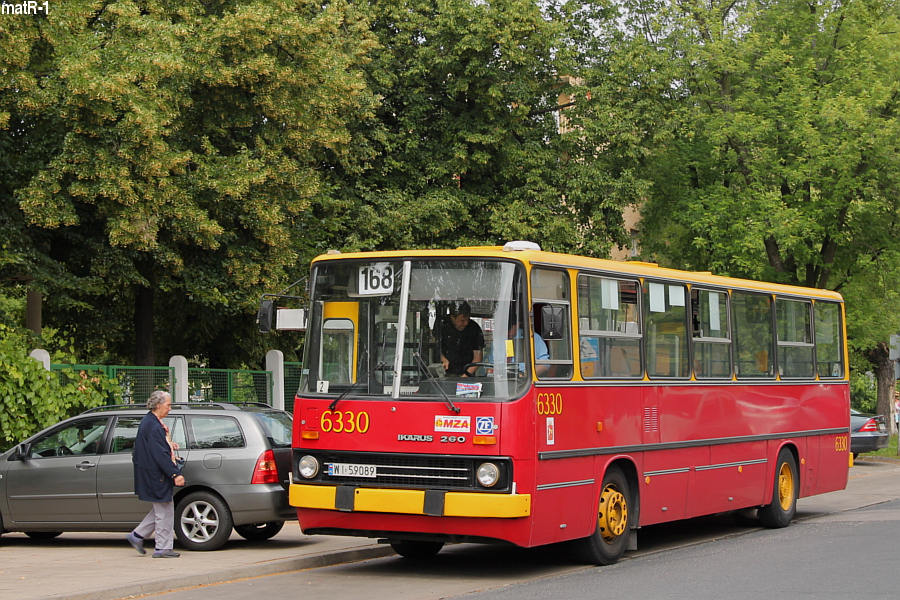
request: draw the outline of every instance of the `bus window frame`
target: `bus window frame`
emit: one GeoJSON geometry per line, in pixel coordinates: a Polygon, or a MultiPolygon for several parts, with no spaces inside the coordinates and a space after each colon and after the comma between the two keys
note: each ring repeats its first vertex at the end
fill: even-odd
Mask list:
{"type": "Polygon", "coordinates": [[[682,321],[684,339],[680,346],[687,355],[677,363],[684,366],[685,374],[665,375],[651,374],[651,352],[649,346],[652,340],[650,331],[649,314],[655,312],[660,314],[669,311],[654,311],[650,301],[644,301],[642,307],[643,331],[644,369],[647,379],[653,381],[688,381],[693,377],[692,362],[692,346],[691,341],[692,327],[690,321],[691,312],[690,307],[690,281],[681,279],[670,279],[651,277],[641,277],[641,297],[652,295],[651,285],[661,285],[666,287],[663,293],[664,309],[670,295],[668,287],[673,286],[679,286],[684,291],[684,317],[682,321]]]}
{"type": "Polygon", "coordinates": [[[572,294],[572,277],[569,269],[542,264],[532,266],[528,271],[529,319],[529,328],[531,360],[533,365],[532,374],[534,381],[565,381],[572,380],[575,371],[574,366],[572,294]],[[552,353],[550,359],[537,361],[534,345],[534,337],[541,334],[538,330],[535,308],[539,305],[561,306],[565,312],[565,329],[566,335],[563,340],[543,340],[550,351],[550,342],[567,342],[568,359],[558,359],[552,358],[552,353]],[[560,273],[564,278],[563,286],[559,291],[563,298],[552,298],[541,296],[535,296],[535,272],[560,273]],[[538,373],[538,366],[548,366],[550,375],[542,375],[538,373]],[[554,373],[560,366],[569,368],[565,375],[558,376],[554,373]]]}
{"type": "Polygon", "coordinates": [[[691,321],[690,328],[691,339],[690,344],[691,370],[694,378],[701,381],[712,380],[730,380],[734,378],[735,372],[734,346],[733,342],[731,292],[730,288],[718,288],[713,286],[695,285],[688,284],[688,293],[691,303],[691,309],[689,317],[691,321]],[[725,309],[724,313],[726,337],[706,336],[699,336],[695,335],[693,324],[693,304],[695,291],[698,291],[698,303],[701,292],[709,292],[723,295],[725,299],[725,309]],[[727,375],[699,375],[697,367],[697,344],[719,344],[728,346],[728,355],[729,371],[727,375]]]}
{"type": "Polygon", "coordinates": [[[643,380],[646,368],[644,355],[645,351],[643,341],[644,334],[643,329],[644,324],[642,284],[641,279],[637,277],[629,277],[619,274],[579,270],[576,276],[576,299],[578,347],[579,354],[578,359],[580,377],[585,381],[596,380],[616,380],[620,379],[635,380],[643,380]],[[591,329],[588,321],[588,328],[581,328],[582,318],[591,318],[582,316],[581,298],[578,292],[583,278],[587,286],[590,278],[605,280],[609,280],[633,285],[635,290],[635,308],[637,321],[635,321],[637,332],[591,329]],[[624,375],[618,374],[601,375],[585,374],[584,365],[583,354],[583,343],[594,338],[637,340],[637,345],[639,368],[635,374],[624,375]]]}

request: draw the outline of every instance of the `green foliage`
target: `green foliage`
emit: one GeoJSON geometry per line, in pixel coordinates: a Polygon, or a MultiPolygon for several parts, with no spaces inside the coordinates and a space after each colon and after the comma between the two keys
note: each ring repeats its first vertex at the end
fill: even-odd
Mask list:
{"type": "Polygon", "coordinates": [[[836,290],[859,271],[858,257],[875,256],[887,248],[897,248],[900,124],[897,119],[900,46],[897,5],[892,2],[819,2],[812,5],[786,0],[767,2],[749,0],[740,2],[623,3],[626,29],[617,33],[621,42],[602,66],[622,68],[616,91],[605,88],[606,98],[622,97],[625,106],[649,105],[649,115],[659,118],[656,125],[643,121],[661,144],[644,153],[641,172],[653,183],[642,207],[642,248],[668,265],[836,290]]]}
{"type": "Polygon", "coordinates": [[[183,1],[145,0],[98,3],[91,0],[74,0],[57,5],[45,19],[5,19],[0,34],[0,231],[14,244],[20,260],[0,272],[30,274],[45,297],[45,321],[78,325],[72,334],[99,359],[126,363],[142,352],[152,357],[154,329],[160,340],[157,349],[210,357],[228,347],[230,363],[255,362],[262,353],[256,345],[233,344],[232,332],[250,333],[257,298],[293,277],[298,267],[298,223],[319,190],[318,156],[323,150],[342,155],[350,141],[346,123],[365,119],[375,101],[359,70],[373,42],[353,5],[342,1],[321,4],[307,0],[183,1]]]}
{"type": "Polygon", "coordinates": [[[635,143],[607,146],[614,156],[637,169],[649,183],[641,208],[641,247],[646,257],[669,266],[841,291],[846,297],[851,348],[877,373],[879,412],[886,414],[893,377],[884,342],[900,328],[900,260],[900,63],[900,6],[891,0],[825,0],[814,2],[742,0],[738,2],[626,0],[621,3],[621,19],[602,29],[608,48],[591,80],[596,98],[615,108],[610,114],[636,126],[635,143]]]}
{"type": "Polygon", "coordinates": [[[560,130],[559,97],[577,91],[577,77],[590,57],[580,51],[592,20],[607,18],[606,7],[594,2],[513,0],[474,3],[470,0],[376,0],[367,4],[372,33],[380,43],[365,68],[368,86],[381,100],[373,121],[353,127],[354,143],[348,156],[324,155],[329,186],[319,195],[304,227],[310,255],[332,248],[351,250],[440,247],[502,243],[514,238],[540,242],[545,248],[605,256],[612,245],[625,240],[621,224],[622,196],[611,192],[630,183],[592,160],[597,148],[579,143],[577,134],[563,135],[560,130]]]}
{"type": "MultiPolygon", "coordinates": [[[[29,436],[52,424],[90,408],[104,404],[110,396],[118,391],[118,384],[101,373],[68,370],[47,372],[40,362],[30,357],[28,349],[30,338],[0,323],[0,444],[8,446],[29,436]]],[[[53,355],[57,360],[69,358],[65,352],[57,351],[53,355]]]]}
{"type": "Polygon", "coordinates": [[[850,385],[851,406],[861,412],[872,413],[876,412],[877,402],[877,396],[876,383],[873,377],[864,373],[856,372],[851,372],[850,385]]]}

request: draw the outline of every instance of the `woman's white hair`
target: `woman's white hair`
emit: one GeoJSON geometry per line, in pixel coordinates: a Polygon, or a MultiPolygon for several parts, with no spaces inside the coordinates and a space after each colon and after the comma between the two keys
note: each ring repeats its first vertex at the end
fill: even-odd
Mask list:
{"type": "Polygon", "coordinates": [[[158,390],[153,392],[152,392],[148,399],[147,404],[147,410],[153,411],[157,407],[162,404],[167,400],[171,400],[171,396],[170,393],[163,390],[158,390]]]}

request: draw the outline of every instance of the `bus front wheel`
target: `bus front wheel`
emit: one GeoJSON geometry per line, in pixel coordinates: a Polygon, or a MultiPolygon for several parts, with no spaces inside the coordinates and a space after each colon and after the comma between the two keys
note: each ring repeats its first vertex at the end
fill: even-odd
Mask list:
{"type": "Polygon", "coordinates": [[[792,452],[787,448],[782,448],[779,453],[776,468],[773,494],[771,503],[759,509],[758,516],[760,523],[766,528],[782,528],[789,525],[795,514],[799,488],[799,475],[796,461],[792,452]]]}
{"type": "Polygon", "coordinates": [[[619,467],[613,466],[606,471],[600,494],[596,529],[591,536],[571,541],[571,547],[577,559],[590,564],[609,565],[616,563],[627,548],[631,525],[630,497],[627,479],[619,467]]]}

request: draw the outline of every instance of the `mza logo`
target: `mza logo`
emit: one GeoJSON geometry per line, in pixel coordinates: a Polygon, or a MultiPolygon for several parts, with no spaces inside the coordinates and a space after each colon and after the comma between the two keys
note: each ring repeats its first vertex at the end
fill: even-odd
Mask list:
{"type": "Polygon", "coordinates": [[[471,426],[471,417],[467,416],[463,417],[455,416],[435,416],[435,432],[454,432],[459,433],[463,432],[467,433],[470,432],[471,426]]]}

